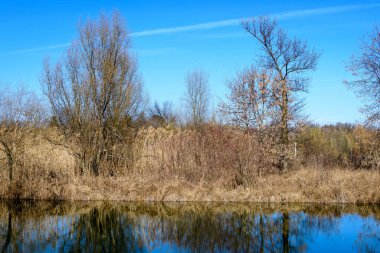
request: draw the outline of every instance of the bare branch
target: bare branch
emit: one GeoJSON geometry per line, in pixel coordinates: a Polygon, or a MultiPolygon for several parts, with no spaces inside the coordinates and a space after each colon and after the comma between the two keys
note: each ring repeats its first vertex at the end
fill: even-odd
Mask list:
{"type": "Polygon", "coordinates": [[[380,125],[380,27],[375,27],[374,31],[367,38],[363,40],[361,47],[361,54],[358,56],[352,56],[350,62],[347,67],[347,70],[354,76],[355,80],[351,81],[345,81],[346,85],[350,88],[355,90],[358,96],[364,99],[366,103],[362,110],[367,115],[367,119],[366,123],[372,125],[380,125]]]}
{"type": "Polygon", "coordinates": [[[206,122],[208,111],[209,102],[209,98],[208,75],[201,70],[195,70],[188,73],[186,77],[186,89],[185,100],[187,108],[190,114],[190,123],[196,126],[200,126],[202,124],[206,122]]]}
{"type": "Polygon", "coordinates": [[[112,152],[114,145],[123,141],[127,138],[132,121],[138,117],[145,102],[142,89],[142,84],[136,61],[129,53],[130,41],[122,20],[117,12],[110,20],[102,14],[98,22],[90,21],[80,27],[79,32],[79,39],[73,43],[72,47],[68,50],[63,63],[57,63],[55,67],[51,67],[48,61],[45,62],[43,77],[41,81],[45,92],[50,102],[53,115],[58,120],[58,128],[67,140],[75,142],[74,146],[81,147],[80,155],[84,160],[79,162],[82,171],[88,169],[97,175],[100,171],[100,164],[115,156],[112,152]]]}

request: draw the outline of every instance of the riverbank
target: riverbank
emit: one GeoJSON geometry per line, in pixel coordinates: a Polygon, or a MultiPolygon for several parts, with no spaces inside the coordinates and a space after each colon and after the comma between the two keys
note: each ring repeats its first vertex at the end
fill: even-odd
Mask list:
{"type": "Polygon", "coordinates": [[[374,171],[338,169],[327,170],[314,168],[305,168],[281,174],[274,174],[258,177],[247,186],[228,187],[217,181],[211,183],[207,182],[192,183],[182,179],[143,178],[138,176],[120,177],[76,177],[68,179],[29,179],[24,181],[16,180],[12,183],[4,182],[0,185],[0,198],[13,198],[47,200],[103,200],[136,201],[212,201],[231,202],[235,201],[244,202],[303,202],[326,203],[380,203],[380,171],[374,171]]]}

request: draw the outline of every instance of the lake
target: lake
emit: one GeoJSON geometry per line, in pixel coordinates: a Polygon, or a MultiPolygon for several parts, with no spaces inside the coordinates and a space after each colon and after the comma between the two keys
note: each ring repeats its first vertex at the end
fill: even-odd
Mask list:
{"type": "Polygon", "coordinates": [[[15,203],[3,201],[0,204],[0,252],[380,252],[380,205],[325,205],[303,204],[261,204],[227,203],[147,203],[125,202],[39,202],[24,201],[15,203]]]}

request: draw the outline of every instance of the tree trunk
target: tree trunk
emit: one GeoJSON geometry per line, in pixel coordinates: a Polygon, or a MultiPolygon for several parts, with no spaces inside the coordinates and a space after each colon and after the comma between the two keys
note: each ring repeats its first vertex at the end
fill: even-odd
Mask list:
{"type": "Polygon", "coordinates": [[[7,154],[7,161],[9,176],[9,180],[12,181],[13,179],[13,174],[14,160],[12,156],[12,154],[8,153],[7,154]]]}
{"type": "Polygon", "coordinates": [[[0,141],[0,145],[4,148],[1,149],[5,154],[7,158],[7,163],[9,176],[9,180],[12,181],[13,179],[13,172],[14,162],[14,158],[12,150],[4,141],[0,141]]]}
{"type": "Polygon", "coordinates": [[[287,88],[286,81],[283,81],[282,90],[282,100],[281,111],[282,109],[281,122],[280,143],[280,155],[279,166],[281,171],[285,171],[286,170],[288,166],[287,161],[287,149],[289,142],[289,133],[288,124],[289,116],[288,118],[289,113],[288,94],[287,88]]]}

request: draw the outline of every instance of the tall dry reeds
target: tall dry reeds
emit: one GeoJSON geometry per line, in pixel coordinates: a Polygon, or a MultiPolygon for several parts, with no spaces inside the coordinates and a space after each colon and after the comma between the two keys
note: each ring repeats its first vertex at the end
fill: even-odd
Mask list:
{"type": "Polygon", "coordinates": [[[135,173],[143,177],[156,177],[160,178],[175,177],[187,180],[193,182],[201,182],[220,181],[228,185],[246,185],[265,168],[266,172],[271,171],[273,164],[273,158],[270,153],[263,154],[260,150],[264,148],[258,143],[256,136],[252,133],[231,128],[209,125],[211,126],[205,126],[200,129],[158,128],[159,129],[149,128],[140,130],[137,136],[134,147],[135,157],[135,173]]]}
{"type": "MultiPolygon", "coordinates": [[[[127,167],[123,161],[109,169],[113,174],[102,174],[96,177],[90,174],[80,175],[76,174],[76,160],[70,149],[55,145],[44,138],[46,134],[58,135],[50,128],[41,130],[27,141],[28,147],[22,162],[15,167],[13,182],[9,181],[6,169],[0,171],[0,198],[42,199],[81,199],[88,200],[93,199],[175,201],[255,201],[284,202],[292,201],[309,202],[380,202],[380,190],[379,186],[380,170],[354,170],[355,166],[328,165],[328,163],[308,163],[305,148],[299,144],[298,156],[292,170],[280,172],[276,166],[276,153],[269,147],[260,145],[254,133],[228,127],[210,125],[197,129],[169,127],[163,128],[148,128],[140,129],[133,143],[115,147],[115,151],[129,162],[127,167]]],[[[5,160],[0,157],[0,168],[6,168],[5,160]]],[[[322,155],[317,159],[326,159],[322,155]]]]}

